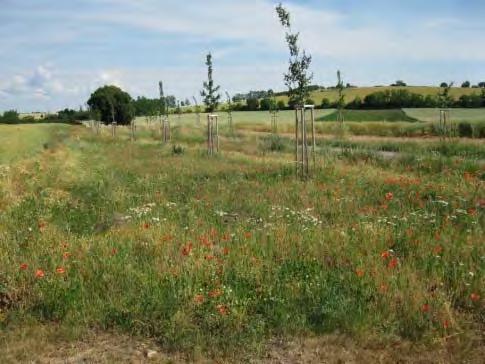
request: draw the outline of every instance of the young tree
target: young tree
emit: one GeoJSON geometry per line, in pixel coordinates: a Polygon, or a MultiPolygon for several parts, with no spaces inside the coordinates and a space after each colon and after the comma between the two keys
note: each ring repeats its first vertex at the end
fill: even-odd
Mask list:
{"type": "Polygon", "coordinates": [[[450,91],[454,84],[454,82],[450,82],[449,84],[443,83],[442,84],[442,90],[439,94],[438,96],[440,101],[440,105],[442,108],[446,108],[450,107],[453,100],[449,94],[450,91]]]}
{"type": "Polygon", "coordinates": [[[228,124],[230,133],[232,134],[234,130],[233,129],[233,120],[232,113],[234,109],[233,106],[230,95],[227,91],[225,92],[227,99],[227,108],[228,124]]]}
{"type": "Polygon", "coordinates": [[[213,69],[212,56],[210,52],[206,59],[206,64],[208,68],[208,80],[203,83],[203,90],[201,91],[201,95],[206,106],[207,111],[212,113],[217,109],[221,96],[218,92],[221,86],[215,86],[213,79],[213,69]]]}
{"type": "Polygon", "coordinates": [[[338,122],[340,122],[340,125],[343,126],[344,118],[343,114],[343,110],[345,106],[345,95],[343,94],[344,88],[344,83],[342,79],[340,70],[338,70],[337,73],[337,79],[338,83],[337,83],[336,87],[338,91],[337,107],[338,111],[338,122]]]}
{"type": "Polygon", "coordinates": [[[470,81],[466,81],[462,83],[461,87],[464,88],[470,88],[471,86],[471,85],[470,81]]]}
{"type": "Polygon", "coordinates": [[[289,104],[294,106],[303,104],[305,100],[309,95],[308,87],[314,75],[308,73],[312,58],[311,56],[306,54],[305,50],[301,51],[298,43],[299,37],[299,33],[292,33],[290,17],[290,13],[280,4],[275,8],[281,24],[285,29],[286,40],[290,53],[289,65],[288,72],[284,76],[285,83],[289,91],[289,104]]]}

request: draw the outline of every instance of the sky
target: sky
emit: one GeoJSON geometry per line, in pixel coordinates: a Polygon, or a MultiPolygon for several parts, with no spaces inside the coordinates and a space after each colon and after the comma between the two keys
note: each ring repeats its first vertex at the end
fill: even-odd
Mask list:
{"type": "MultiPolygon", "coordinates": [[[[0,0],[0,111],[15,109],[20,112],[41,111],[55,111],[65,107],[76,108],[84,106],[89,96],[97,87],[107,84],[117,85],[134,96],[157,97],[159,80],[163,80],[166,94],[172,94],[181,99],[196,97],[200,100],[201,84],[207,76],[205,57],[209,50],[214,56],[214,81],[231,94],[263,89],[285,90],[283,75],[288,65],[288,52],[284,39],[284,32],[279,23],[274,9],[278,1],[260,0],[0,0]]],[[[443,81],[460,83],[466,80],[476,83],[485,80],[485,0],[293,0],[283,2],[291,14],[293,30],[300,32],[301,45],[312,57],[313,83],[328,86],[336,85],[336,70],[340,69],[346,82],[357,85],[386,85],[401,79],[412,85],[436,85],[443,81]]]]}

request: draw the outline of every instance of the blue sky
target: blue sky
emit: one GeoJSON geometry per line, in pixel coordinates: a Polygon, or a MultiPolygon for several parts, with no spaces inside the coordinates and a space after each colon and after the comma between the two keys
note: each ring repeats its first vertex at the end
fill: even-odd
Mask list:
{"type": "MultiPolygon", "coordinates": [[[[52,111],[65,107],[77,108],[85,103],[91,92],[100,85],[117,84],[135,96],[156,97],[158,80],[164,80],[166,92],[183,99],[198,95],[206,73],[204,62],[207,51],[213,51],[216,82],[231,93],[260,89],[284,89],[282,74],[286,71],[288,56],[283,32],[273,11],[277,1],[263,0],[55,0],[0,0],[0,111],[14,108],[20,111],[52,111]]],[[[434,85],[442,81],[485,81],[485,22],[485,2],[481,0],[295,0],[283,2],[291,11],[294,29],[300,31],[303,45],[313,57],[314,84],[335,85],[335,71],[341,68],[345,82],[360,85],[390,84],[400,78],[411,84],[434,85]]]]}

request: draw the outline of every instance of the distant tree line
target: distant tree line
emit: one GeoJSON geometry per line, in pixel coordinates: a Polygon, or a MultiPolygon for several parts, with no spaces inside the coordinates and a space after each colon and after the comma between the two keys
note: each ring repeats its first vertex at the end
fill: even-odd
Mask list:
{"type": "MultiPolygon", "coordinates": [[[[425,95],[414,93],[404,89],[397,90],[389,90],[373,92],[362,99],[357,97],[346,105],[346,109],[383,109],[406,108],[431,108],[444,106],[442,96],[438,95],[425,95]]],[[[468,95],[461,95],[457,100],[447,95],[446,106],[454,108],[470,108],[485,107],[485,89],[479,94],[475,93],[468,95]]],[[[322,107],[335,107],[327,98],[322,101],[322,107]]]]}
{"type": "Polygon", "coordinates": [[[0,115],[0,124],[21,124],[44,123],[64,123],[73,124],[77,123],[81,121],[89,120],[91,116],[89,111],[86,111],[81,108],[77,111],[72,109],[66,109],[62,110],[55,114],[47,114],[43,119],[37,119],[32,116],[28,116],[20,117],[19,113],[15,110],[9,110],[4,112],[3,115],[0,115]]]}
{"type": "MultiPolygon", "coordinates": [[[[136,116],[158,115],[159,110],[160,106],[160,98],[147,98],[143,96],[141,97],[137,97],[134,101],[133,99],[133,104],[136,116]]],[[[165,101],[168,107],[172,109],[177,109],[178,105],[176,97],[172,95],[167,95],[169,96],[165,96],[165,101]]],[[[180,101],[180,107],[186,107],[191,105],[191,102],[187,99],[180,101]]]]}

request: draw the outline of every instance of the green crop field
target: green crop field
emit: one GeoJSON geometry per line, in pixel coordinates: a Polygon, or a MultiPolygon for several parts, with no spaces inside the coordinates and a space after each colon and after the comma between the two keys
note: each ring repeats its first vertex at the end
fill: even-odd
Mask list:
{"type": "MultiPolygon", "coordinates": [[[[395,110],[343,110],[342,114],[345,121],[360,122],[366,122],[370,121],[379,122],[411,122],[418,121],[418,119],[413,118],[400,109],[395,110]]],[[[337,117],[338,113],[336,111],[332,113],[319,118],[318,121],[337,121],[337,117]]]]}
{"type": "MultiPolygon", "coordinates": [[[[138,118],[135,142],[130,141],[128,127],[118,127],[116,138],[111,137],[109,127],[103,127],[99,136],[85,126],[39,125],[1,126],[0,207],[0,360],[5,363],[28,361],[33,355],[47,362],[54,347],[80,348],[70,343],[103,341],[103,335],[130,335],[131,340],[149,340],[174,357],[160,362],[207,361],[226,362],[264,360],[270,355],[289,355],[290,363],[302,360],[279,342],[303,340],[302,356],[318,341],[326,350],[312,356],[317,362],[333,350],[354,350],[364,362],[409,360],[474,361],[483,355],[485,264],[485,173],[483,144],[476,140],[447,141],[370,136],[371,129],[360,129],[364,137],[354,136],[351,129],[373,123],[350,123],[348,134],[339,140],[329,134],[334,123],[318,123],[316,170],[307,182],[294,178],[292,112],[283,112],[278,137],[268,133],[269,113],[234,113],[235,132],[229,132],[223,113],[220,122],[220,153],[208,158],[205,143],[205,124],[196,125],[194,113],[172,118],[172,142],[164,146],[160,141],[159,124],[138,118]],[[445,337],[448,350],[441,349],[445,337]]],[[[382,123],[405,128],[416,123],[382,123]]],[[[119,339],[125,349],[132,344],[119,339]]],[[[333,111],[318,112],[318,118],[333,111]]]]}
{"type": "MultiPolygon", "coordinates": [[[[463,109],[457,108],[455,109],[450,109],[450,116],[453,121],[460,122],[485,122],[485,108],[467,109],[463,109]]],[[[432,122],[439,122],[439,109],[419,108],[414,109],[403,109],[406,114],[410,117],[417,119],[421,121],[432,122]]]]}

